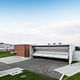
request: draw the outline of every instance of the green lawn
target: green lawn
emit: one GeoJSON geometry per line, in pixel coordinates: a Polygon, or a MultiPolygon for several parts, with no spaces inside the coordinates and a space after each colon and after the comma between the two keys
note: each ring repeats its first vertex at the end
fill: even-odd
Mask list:
{"type": "Polygon", "coordinates": [[[80,61],[72,61],[71,65],[72,64],[77,63],[80,61]]]}
{"type": "Polygon", "coordinates": [[[78,73],[70,77],[68,77],[64,76],[64,79],[61,80],[80,80],[80,73],[78,73]]]}
{"type": "Polygon", "coordinates": [[[14,54],[10,54],[10,51],[0,51],[0,58],[12,56],[14,56],[14,54]]]}
{"type": "Polygon", "coordinates": [[[49,77],[44,77],[41,75],[30,71],[24,70],[23,73],[18,74],[14,76],[9,75],[2,77],[0,77],[0,80],[56,80],[58,79],[54,79],[49,77]],[[25,75],[25,78],[21,78],[21,76],[22,76],[25,75]]]}

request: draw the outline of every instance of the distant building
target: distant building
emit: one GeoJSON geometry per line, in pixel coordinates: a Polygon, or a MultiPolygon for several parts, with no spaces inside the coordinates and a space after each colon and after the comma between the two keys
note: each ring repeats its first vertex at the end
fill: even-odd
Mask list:
{"type": "Polygon", "coordinates": [[[53,45],[56,45],[56,43],[53,43],[53,45]]]}
{"type": "Polygon", "coordinates": [[[51,45],[49,42],[48,45],[51,45]]]}
{"type": "Polygon", "coordinates": [[[0,43],[0,51],[3,51],[10,50],[14,49],[14,45],[9,44],[5,43],[0,43]]]}
{"type": "Polygon", "coordinates": [[[60,42],[57,44],[62,45],[62,43],[60,42]]]}

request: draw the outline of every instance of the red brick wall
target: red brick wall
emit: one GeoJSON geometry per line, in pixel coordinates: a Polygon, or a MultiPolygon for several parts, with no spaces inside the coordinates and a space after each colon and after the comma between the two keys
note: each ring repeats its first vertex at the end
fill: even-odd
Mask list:
{"type": "Polygon", "coordinates": [[[28,45],[15,45],[14,48],[15,53],[16,51],[16,56],[18,56],[29,57],[30,53],[30,46],[28,45]]]}
{"type": "Polygon", "coordinates": [[[9,51],[11,52],[9,53],[14,53],[14,49],[9,51]]]}
{"type": "Polygon", "coordinates": [[[30,55],[30,45],[26,45],[26,55],[24,56],[29,57],[30,55]]]}

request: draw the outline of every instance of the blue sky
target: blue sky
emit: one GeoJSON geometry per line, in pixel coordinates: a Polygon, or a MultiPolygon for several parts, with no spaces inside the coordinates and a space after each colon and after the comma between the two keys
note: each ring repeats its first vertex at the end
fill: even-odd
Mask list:
{"type": "Polygon", "coordinates": [[[17,43],[29,43],[33,44],[46,43],[51,42],[49,43],[55,42],[72,43],[79,44],[80,46],[80,39],[79,41],[80,33],[80,0],[0,0],[0,42],[17,43]]]}

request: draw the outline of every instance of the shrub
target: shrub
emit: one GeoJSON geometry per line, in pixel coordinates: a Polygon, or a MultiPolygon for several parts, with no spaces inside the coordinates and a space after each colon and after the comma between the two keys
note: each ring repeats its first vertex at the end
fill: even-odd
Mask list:
{"type": "Polygon", "coordinates": [[[76,52],[77,51],[80,51],[80,47],[75,47],[76,52]]]}

